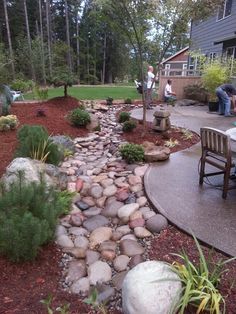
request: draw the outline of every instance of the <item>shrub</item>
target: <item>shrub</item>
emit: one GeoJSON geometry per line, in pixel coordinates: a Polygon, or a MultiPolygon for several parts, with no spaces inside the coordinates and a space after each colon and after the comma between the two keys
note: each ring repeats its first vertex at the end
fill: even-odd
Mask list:
{"type": "Polygon", "coordinates": [[[14,115],[6,115],[8,116],[4,116],[0,117],[0,131],[6,131],[11,130],[16,128],[19,123],[19,122],[16,116],[14,115]]]}
{"type": "Polygon", "coordinates": [[[118,122],[121,123],[126,122],[124,121],[129,121],[130,119],[130,113],[128,112],[121,112],[119,115],[119,117],[118,122]]]}
{"type": "Polygon", "coordinates": [[[2,102],[2,107],[0,106],[1,111],[0,114],[1,115],[5,116],[10,114],[11,104],[13,101],[13,97],[10,90],[9,86],[2,84],[0,86],[0,105],[2,102]]]}
{"type": "Polygon", "coordinates": [[[131,120],[132,121],[125,121],[123,125],[123,128],[122,128],[124,132],[131,132],[135,127],[136,129],[136,124],[135,122],[131,120]]]}
{"type": "Polygon", "coordinates": [[[194,100],[201,102],[206,102],[207,100],[207,92],[205,88],[202,85],[198,84],[194,84],[192,85],[188,85],[185,87],[184,88],[184,94],[186,98],[194,100]]]}
{"type": "Polygon", "coordinates": [[[69,113],[68,118],[71,123],[76,126],[81,127],[86,126],[91,121],[90,116],[88,112],[79,108],[76,108],[69,113]]]}
{"type": "Polygon", "coordinates": [[[26,92],[33,89],[35,83],[31,80],[27,80],[18,79],[14,80],[10,87],[14,90],[18,90],[22,92],[26,92]]]}
{"type": "Polygon", "coordinates": [[[23,125],[19,130],[17,136],[19,141],[19,145],[16,152],[16,157],[29,157],[33,159],[37,159],[52,164],[57,165],[63,157],[58,148],[56,144],[53,143],[51,139],[50,139],[46,130],[44,127],[37,125],[29,126],[31,125],[23,125]]]}
{"type": "Polygon", "coordinates": [[[0,221],[1,225],[0,232],[0,252],[6,256],[11,260],[17,262],[35,259],[40,246],[48,242],[53,238],[58,217],[63,211],[64,205],[58,193],[53,188],[49,189],[42,180],[40,184],[33,183],[25,184],[23,173],[19,172],[18,175],[18,180],[10,186],[8,191],[4,186],[1,186],[0,197],[0,221]]]}
{"type": "Polygon", "coordinates": [[[109,106],[113,105],[113,98],[112,97],[108,97],[106,100],[107,103],[105,103],[109,106]]]}
{"type": "Polygon", "coordinates": [[[132,104],[132,102],[131,98],[128,98],[124,100],[124,103],[127,104],[132,104]]]}
{"type": "Polygon", "coordinates": [[[144,150],[142,146],[137,144],[136,144],[129,143],[122,146],[121,145],[120,152],[123,158],[129,163],[132,163],[142,161],[144,160],[144,150]]]}
{"type": "Polygon", "coordinates": [[[33,90],[34,96],[34,97],[39,100],[42,101],[48,99],[48,89],[46,88],[41,88],[37,85],[36,84],[33,90]]]}
{"type": "Polygon", "coordinates": [[[197,307],[196,314],[204,311],[209,311],[211,314],[216,313],[220,313],[220,305],[223,304],[223,313],[225,313],[225,302],[223,297],[220,293],[217,288],[220,281],[222,275],[225,271],[223,271],[223,266],[231,261],[235,259],[235,258],[230,259],[223,262],[221,260],[216,263],[211,259],[207,261],[199,244],[196,238],[193,236],[198,250],[199,256],[199,265],[194,265],[190,260],[187,254],[184,252],[181,254],[173,254],[182,260],[184,264],[177,262],[173,262],[172,268],[179,276],[183,286],[180,300],[173,313],[177,312],[181,314],[185,313],[185,310],[189,304],[191,304],[197,307]]]}

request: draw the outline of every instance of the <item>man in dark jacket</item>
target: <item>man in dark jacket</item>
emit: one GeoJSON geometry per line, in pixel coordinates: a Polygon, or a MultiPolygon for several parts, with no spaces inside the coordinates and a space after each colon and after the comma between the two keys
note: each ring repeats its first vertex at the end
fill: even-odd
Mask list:
{"type": "Polygon", "coordinates": [[[232,114],[230,112],[231,105],[231,101],[230,97],[231,97],[234,95],[236,95],[236,88],[231,84],[223,84],[216,89],[216,94],[219,100],[219,114],[221,115],[225,115],[223,116],[228,117],[232,116],[232,114]]]}

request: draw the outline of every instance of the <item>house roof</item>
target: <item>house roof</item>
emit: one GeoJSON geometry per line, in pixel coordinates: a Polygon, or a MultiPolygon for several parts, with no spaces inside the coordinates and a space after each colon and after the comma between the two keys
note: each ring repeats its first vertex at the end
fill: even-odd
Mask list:
{"type": "Polygon", "coordinates": [[[189,46],[188,46],[184,48],[173,55],[162,61],[161,64],[167,63],[166,62],[171,60],[173,58],[186,51],[189,49],[189,46]]]}

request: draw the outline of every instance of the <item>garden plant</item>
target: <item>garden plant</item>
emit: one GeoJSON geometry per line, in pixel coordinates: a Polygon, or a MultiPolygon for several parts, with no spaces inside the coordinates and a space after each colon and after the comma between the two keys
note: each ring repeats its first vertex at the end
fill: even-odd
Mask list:
{"type": "Polygon", "coordinates": [[[144,160],[144,150],[142,146],[137,144],[129,143],[122,146],[121,145],[120,152],[121,154],[124,159],[129,163],[139,162],[144,160]]]}
{"type": "Polygon", "coordinates": [[[77,108],[73,110],[68,114],[68,120],[74,125],[78,127],[84,127],[88,124],[89,124],[91,120],[90,117],[89,113],[87,111],[80,108],[77,108]]]}

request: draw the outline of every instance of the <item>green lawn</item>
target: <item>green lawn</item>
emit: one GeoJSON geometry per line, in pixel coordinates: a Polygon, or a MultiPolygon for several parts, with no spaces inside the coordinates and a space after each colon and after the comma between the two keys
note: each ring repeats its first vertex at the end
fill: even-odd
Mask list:
{"type": "MultiPolygon", "coordinates": [[[[104,100],[109,97],[111,97],[115,100],[117,99],[121,99],[123,100],[128,98],[135,99],[140,99],[141,95],[137,92],[135,85],[131,86],[111,86],[105,85],[107,86],[80,86],[72,87],[68,88],[68,95],[72,96],[78,99],[82,99],[95,100],[95,99],[104,100]]],[[[54,97],[63,96],[63,88],[61,87],[59,88],[50,88],[49,91],[49,99],[54,97]]],[[[32,93],[28,93],[30,94],[25,94],[25,99],[34,99],[34,97],[32,93]]]]}

